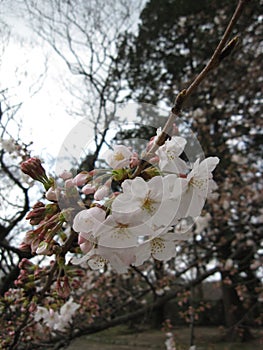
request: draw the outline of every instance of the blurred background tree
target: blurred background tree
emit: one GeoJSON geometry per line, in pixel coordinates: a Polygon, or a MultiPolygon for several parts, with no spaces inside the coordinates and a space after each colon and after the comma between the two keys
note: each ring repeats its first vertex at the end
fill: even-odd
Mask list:
{"type": "MultiPolygon", "coordinates": [[[[200,257],[200,269],[205,269],[208,263],[220,264],[220,268],[225,316],[225,324],[229,331],[228,336],[233,339],[240,336],[244,339],[249,336],[246,326],[248,320],[256,321],[259,314],[259,298],[261,284],[260,277],[260,262],[262,258],[262,248],[261,244],[262,204],[261,200],[262,188],[261,174],[262,170],[262,121],[260,113],[262,85],[262,59],[261,22],[260,9],[263,2],[251,0],[235,29],[234,35],[240,33],[240,44],[236,51],[215,70],[189,100],[181,117],[197,135],[206,155],[218,155],[221,160],[216,175],[219,198],[208,205],[212,218],[210,222],[209,235],[200,233],[195,243],[200,257]],[[202,254],[208,250],[214,251],[209,259],[203,261],[202,254]]],[[[161,2],[152,0],[147,2],[141,14],[138,34],[128,34],[123,37],[119,55],[120,59],[127,62],[126,78],[129,84],[131,98],[155,104],[165,103],[171,106],[177,92],[188,86],[210,56],[225,28],[230,15],[234,10],[236,3],[227,1],[176,1],[168,0],[161,2]]]]}
{"type": "MultiPolygon", "coordinates": [[[[18,263],[25,257],[29,258],[32,255],[21,251],[18,248],[21,237],[21,233],[29,227],[23,219],[30,208],[30,199],[29,190],[32,184],[20,171],[20,163],[29,156],[31,143],[22,141],[23,116],[19,115],[23,101],[21,95],[25,98],[26,94],[31,97],[37,93],[41,88],[45,77],[45,67],[42,71],[38,70],[39,76],[35,81],[29,84],[26,78],[28,70],[22,65],[16,67],[15,72],[9,72],[9,85],[6,86],[0,81],[0,173],[1,177],[0,192],[0,200],[1,204],[0,209],[0,294],[1,296],[10,288],[14,286],[14,282],[19,273],[18,263]]],[[[3,63],[6,50],[10,44],[11,32],[10,28],[4,21],[0,21],[1,46],[0,59],[0,72],[3,73],[7,66],[3,63]]]]}

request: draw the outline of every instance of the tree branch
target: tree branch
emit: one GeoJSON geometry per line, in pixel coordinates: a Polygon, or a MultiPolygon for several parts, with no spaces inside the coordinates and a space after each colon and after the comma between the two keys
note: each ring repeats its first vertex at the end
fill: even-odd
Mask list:
{"type": "Polygon", "coordinates": [[[147,166],[147,162],[154,154],[159,147],[164,144],[166,140],[170,137],[173,125],[183,106],[188,97],[192,94],[203,80],[207,77],[208,73],[218,66],[222,59],[229,55],[235,46],[239,38],[235,37],[227,44],[233,28],[237,22],[242,13],[245,6],[250,0],[239,0],[238,4],[234,13],[231,18],[223,35],[219,43],[206,66],[204,68],[197,76],[193,81],[188,88],[183,90],[177,95],[174,106],[172,108],[167,121],[162,131],[155,142],[150,149],[145,155],[143,159],[134,173],[133,178],[139,175],[143,169],[147,166]]]}

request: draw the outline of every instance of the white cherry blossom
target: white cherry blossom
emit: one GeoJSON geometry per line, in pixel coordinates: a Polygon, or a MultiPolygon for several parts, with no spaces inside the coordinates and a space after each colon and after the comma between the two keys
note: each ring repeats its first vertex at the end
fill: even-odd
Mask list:
{"type": "Polygon", "coordinates": [[[91,207],[93,208],[83,210],[78,213],[75,217],[73,221],[73,229],[77,232],[81,232],[81,236],[82,236],[87,239],[90,239],[90,235],[93,231],[95,226],[102,222],[105,218],[105,211],[102,209],[98,207],[91,207]]]}
{"type": "Polygon", "coordinates": [[[64,304],[63,304],[60,310],[60,319],[63,321],[64,325],[65,325],[69,324],[77,309],[79,309],[80,305],[74,302],[73,298],[72,297],[64,304]]]}
{"type": "Polygon", "coordinates": [[[34,319],[37,323],[38,322],[43,319],[47,318],[49,315],[49,310],[48,312],[47,308],[41,306],[37,306],[37,307],[36,311],[34,315],[34,319]]]}
{"type": "Polygon", "coordinates": [[[169,173],[184,174],[186,173],[189,167],[187,165],[181,158],[179,158],[180,155],[183,151],[186,144],[186,140],[181,137],[175,136],[170,139],[172,140],[167,140],[164,145],[161,146],[156,152],[159,158],[159,166],[161,170],[165,173],[169,173]]]}
{"type": "Polygon", "coordinates": [[[176,246],[174,240],[176,239],[172,231],[167,233],[163,234],[149,240],[138,247],[136,255],[136,259],[135,266],[140,266],[141,265],[152,256],[154,258],[163,261],[167,261],[176,255],[176,246]]]}
{"type": "Polygon", "coordinates": [[[156,176],[151,179],[148,182],[139,177],[132,180],[125,180],[122,185],[123,193],[117,196],[112,205],[112,214],[114,218],[119,219],[124,216],[127,222],[139,222],[144,223],[148,222],[148,226],[160,226],[169,224],[174,217],[174,213],[176,212],[176,199],[173,198],[174,203],[172,203],[170,191],[171,184],[170,178],[166,178],[161,176],[156,176]]]}
{"type": "Polygon", "coordinates": [[[99,245],[98,247],[98,251],[101,255],[105,259],[109,262],[113,269],[118,273],[126,273],[132,264],[133,265],[135,262],[136,257],[135,254],[137,250],[137,248],[136,247],[124,248],[122,249],[105,247],[99,245]]]}
{"type": "Polygon", "coordinates": [[[104,157],[106,161],[113,169],[117,169],[122,168],[129,165],[130,161],[130,157],[131,158],[133,154],[131,150],[127,147],[122,145],[115,145],[114,147],[113,145],[113,150],[108,150],[104,155],[104,157]]]}
{"type": "Polygon", "coordinates": [[[109,215],[94,231],[94,235],[97,240],[99,246],[102,246],[112,248],[125,248],[137,246],[138,244],[139,237],[143,235],[151,237],[155,234],[151,227],[145,224],[136,222],[132,223],[125,219],[125,215],[124,214],[121,221],[119,221],[114,218],[113,215],[109,215]]]}
{"type": "Polygon", "coordinates": [[[212,172],[215,168],[219,161],[219,157],[209,157],[200,163],[199,159],[195,162],[193,168],[186,178],[181,178],[181,188],[182,193],[181,202],[179,210],[180,216],[182,217],[193,216],[191,217],[199,216],[205,203],[207,197],[213,190],[217,188],[215,183],[212,178],[212,172]]]}
{"type": "Polygon", "coordinates": [[[113,248],[97,245],[95,249],[95,247],[88,253],[83,256],[84,257],[78,258],[74,257],[71,261],[74,265],[82,265],[85,263],[93,270],[99,270],[104,268],[105,264],[110,263],[111,267],[118,273],[122,274],[127,272],[131,264],[134,264],[136,257],[135,258],[136,247],[126,248],[118,249],[120,248],[113,248]]]}

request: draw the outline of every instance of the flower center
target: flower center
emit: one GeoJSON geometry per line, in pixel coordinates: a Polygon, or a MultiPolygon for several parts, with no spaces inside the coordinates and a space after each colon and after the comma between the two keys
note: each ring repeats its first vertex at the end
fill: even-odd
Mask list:
{"type": "Polygon", "coordinates": [[[115,226],[115,230],[113,236],[118,239],[121,237],[123,238],[125,237],[129,237],[129,230],[128,232],[129,225],[127,224],[118,223],[116,227],[115,226]]]}
{"type": "Polygon", "coordinates": [[[175,159],[175,155],[174,151],[168,150],[167,151],[167,156],[169,160],[174,160],[175,159]]]}
{"type": "Polygon", "coordinates": [[[205,189],[205,188],[207,184],[207,179],[198,179],[194,177],[193,176],[189,182],[189,186],[190,185],[197,188],[201,190],[205,189]]]}
{"type": "Polygon", "coordinates": [[[165,247],[163,240],[164,239],[159,238],[156,238],[151,241],[151,250],[152,254],[159,253],[163,251],[165,247]]]}
{"type": "Polygon", "coordinates": [[[154,205],[157,202],[155,201],[151,198],[150,197],[150,190],[147,195],[142,202],[142,206],[141,206],[144,211],[145,209],[148,213],[152,214],[154,211],[155,210],[154,205]]]}
{"type": "Polygon", "coordinates": [[[119,161],[123,160],[125,158],[123,154],[119,152],[117,152],[116,154],[115,152],[114,159],[114,160],[119,161]]]}

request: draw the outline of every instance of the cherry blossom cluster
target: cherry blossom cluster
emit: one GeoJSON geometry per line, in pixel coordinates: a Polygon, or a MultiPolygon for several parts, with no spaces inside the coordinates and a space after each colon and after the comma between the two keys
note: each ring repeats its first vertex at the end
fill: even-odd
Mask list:
{"type": "Polygon", "coordinates": [[[108,261],[119,273],[126,272],[130,265],[139,266],[151,257],[165,262],[176,255],[176,242],[184,238],[175,234],[173,229],[183,218],[199,216],[205,203],[206,198],[216,186],[212,178],[212,172],[220,160],[216,157],[210,157],[202,161],[198,159],[192,166],[180,158],[186,144],[186,140],[178,136],[174,136],[157,150],[145,170],[141,172],[139,176],[133,177],[133,170],[138,161],[137,155],[128,148],[119,144],[105,154],[105,160],[112,169],[112,177],[99,186],[90,179],[85,179],[82,190],[93,194],[94,200],[91,208],[80,211],[74,218],[73,229],[79,233],[79,243],[84,255],[80,260],[74,259],[75,263],[87,261],[89,266],[93,269],[100,268],[108,261]]]}
{"type": "Polygon", "coordinates": [[[52,331],[57,331],[64,332],[69,326],[74,316],[76,311],[80,308],[80,305],[73,301],[72,296],[58,311],[51,308],[42,307],[38,305],[34,315],[34,320],[39,323],[40,321],[52,331]]]}
{"type": "MultiPolygon", "coordinates": [[[[187,239],[187,236],[177,234],[174,228],[186,218],[196,218],[200,215],[207,197],[217,186],[212,178],[212,173],[219,161],[218,157],[210,157],[203,160],[198,159],[192,164],[183,160],[181,156],[186,145],[186,139],[179,136],[171,136],[147,161],[139,158],[138,154],[123,145],[116,145],[104,154],[104,160],[109,167],[80,173],[73,177],[71,173],[65,172],[60,176],[64,181],[63,186],[59,186],[54,179],[48,178],[39,160],[31,159],[21,165],[21,169],[35,179],[42,182],[46,190],[46,198],[54,203],[48,205],[37,203],[27,217],[34,224],[39,224],[38,228],[28,232],[22,245],[30,246],[33,253],[50,255],[57,251],[58,242],[54,238],[58,232],[63,232],[63,226],[68,219],[74,231],[78,233],[78,243],[82,253],[82,258],[75,257],[71,260],[73,264],[86,264],[93,269],[100,269],[109,263],[118,273],[125,273],[130,266],[140,266],[151,257],[165,262],[175,256],[178,240],[187,239]],[[144,165],[138,173],[138,168],[144,161],[144,165]],[[80,204],[80,195],[83,199],[80,204]]],[[[155,136],[149,143],[148,148],[157,140],[155,136]]]]}

